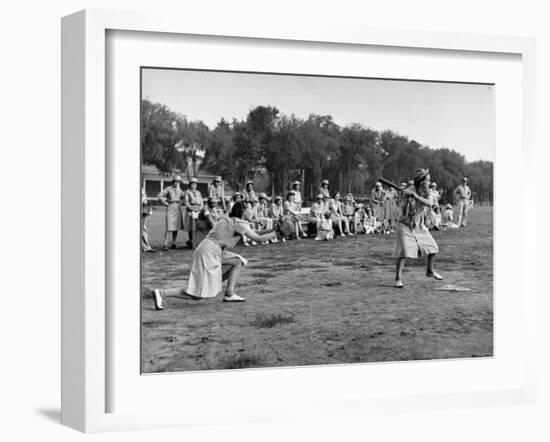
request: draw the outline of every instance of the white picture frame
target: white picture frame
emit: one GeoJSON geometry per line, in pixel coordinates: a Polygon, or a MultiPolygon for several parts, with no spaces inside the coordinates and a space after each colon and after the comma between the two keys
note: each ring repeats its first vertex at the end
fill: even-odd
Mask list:
{"type": "MultiPolygon", "coordinates": [[[[145,412],[108,412],[108,393],[112,386],[107,375],[110,355],[107,334],[111,314],[107,300],[110,258],[106,246],[110,240],[107,224],[109,195],[106,147],[106,105],[108,89],[106,82],[106,32],[111,31],[135,31],[168,34],[215,36],[225,38],[267,39],[275,41],[377,46],[381,48],[430,49],[473,52],[481,57],[487,53],[512,54],[521,57],[521,122],[521,147],[518,152],[524,177],[534,168],[535,40],[526,38],[383,30],[322,24],[297,27],[292,24],[242,21],[218,22],[199,17],[184,24],[176,17],[138,13],[86,10],[63,18],[62,23],[62,377],[62,424],[86,432],[209,424],[211,416],[198,414],[191,416],[177,409],[145,412]]],[[[277,406],[249,414],[244,421],[327,416],[337,408],[340,415],[358,415],[371,412],[496,405],[515,403],[532,403],[535,399],[535,339],[525,339],[525,352],[521,357],[524,368],[522,382],[505,388],[454,393],[444,392],[410,396],[389,395],[380,397],[340,397],[336,408],[334,397],[312,402],[309,408],[288,406],[287,411],[277,406]]],[[[535,334],[536,288],[532,280],[521,278],[522,316],[517,320],[522,322],[525,335],[531,337],[535,334]]],[[[522,258],[535,254],[534,234],[522,228],[520,239],[522,258]]],[[[535,207],[535,193],[525,191],[521,205],[535,207]]],[[[526,259],[522,260],[521,273],[526,274],[526,259]]],[[[254,405],[249,399],[248,405],[252,410],[254,405]]],[[[251,376],[244,371],[239,376],[251,376]]]]}

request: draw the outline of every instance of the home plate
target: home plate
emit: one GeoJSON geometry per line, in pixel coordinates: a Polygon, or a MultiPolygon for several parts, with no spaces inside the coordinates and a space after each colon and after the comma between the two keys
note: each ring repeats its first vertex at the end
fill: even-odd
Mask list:
{"type": "Polygon", "coordinates": [[[467,291],[471,291],[471,289],[450,284],[447,284],[436,289],[436,290],[447,291],[463,292],[467,291]]]}

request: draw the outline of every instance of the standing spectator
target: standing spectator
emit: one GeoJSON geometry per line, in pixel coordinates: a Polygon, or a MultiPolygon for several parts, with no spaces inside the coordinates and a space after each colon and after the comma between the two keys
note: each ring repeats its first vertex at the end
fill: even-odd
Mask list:
{"type": "Polygon", "coordinates": [[[294,181],[292,184],[292,190],[294,191],[295,195],[295,200],[294,200],[297,210],[301,210],[303,202],[302,200],[301,189],[301,182],[299,181],[294,181]]]}
{"type": "Polygon", "coordinates": [[[385,193],[382,187],[382,182],[377,182],[374,189],[371,192],[371,202],[373,210],[374,215],[379,222],[383,223],[384,219],[384,199],[385,193]]]}
{"type": "Polygon", "coordinates": [[[351,194],[349,194],[344,198],[344,202],[342,204],[342,209],[343,215],[347,221],[348,231],[350,235],[356,230],[356,214],[355,205],[351,194]]]}
{"type": "Polygon", "coordinates": [[[247,181],[245,187],[245,200],[252,201],[257,199],[256,193],[254,189],[253,182],[251,181],[247,181]]]}
{"type": "Polygon", "coordinates": [[[457,199],[458,207],[458,222],[457,224],[461,227],[465,227],[467,223],[469,208],[470,210],[470,205],[471,191],[467,183],[468,181],[467,177],[462,178],[462,184],[458,186],[454,191],[455,198],[457,199]]]}
{"type": "Polygon", "coordinates": [[[319,193],[323,195],[323,199],[324,198],[330,199],[329,182],[327,179],[323,179],[321,182],[319,193]]]}
{"type": "Polygon", "coordinates": [[[145,188],[142,188],[142,206],[141,221],[142,225],[141,242],[142,252],[154,253],[156,251],[150,246],[148,238],[148,231],[146,225],[146,218],[151,215],[152,215],[152,211],[150,207],[146,208],[147,203],[147,199],[146,195],[145,188]]]}
{"type": "Polygon", "coordinates": [[[395,189],[390,187],[385,191],[384,196],[384,223],[386,231],[395,231],[397,224],[397,219],[399,216],[399,212],[398,201],[399,197],[398,193],[395,189]]]}
{"type": "Polygon", "coordinates": [[[436,182],[432,182],[430,186],[430,190],[434,205],[439,205],[439,202],[441,195],[437,187],[437,183],[436,182]]]}
{"type": "Polygon", "coordinates": [[[185,191],[183,201],[186,209],[184,226],[186,231],[188,234],[188,240],[186,244],[188,248],[194,248],[193,239],[193,235],[196,228],[196,219],[198,218],[198,214],[203,206],[203,201],[202,196],[199,190],[197,190],[198,182],[197,178],[194,177],[190,179],[189,188],[185,191]]]}
{"type": "Polygon", "coordinates": [[[221,176],[216,176],[213,180],[211,184],[208,185],[208,197],[213,197],[217,199],[223,211],[227,210],[225,199],[224,189],[222,180],[221,176]]]}
{"type": "Polygon", "coordinates": [[[167,187],[163,191],[159,193],[158,197],[162,204],[166,206],[166,212],[165,217],[166,221],[165,226],[165,231],[164,244],[161,250],[168,250],[169,237],[171,236],[171,248],[176,249],[177,234],[179,230],[183,230],[183,217],[181,203],[185,193],[181,188],[182,181],[180,176],[175,176],[172,180],[171,186],[167,187]]]}

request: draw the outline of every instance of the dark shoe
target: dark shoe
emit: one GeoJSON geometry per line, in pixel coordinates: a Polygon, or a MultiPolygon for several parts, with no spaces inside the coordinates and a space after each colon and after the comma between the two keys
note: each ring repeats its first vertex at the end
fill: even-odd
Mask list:
{"type": "Polygon", "coordinates": [[[164,245],[165,246],[162,246],[161,250],[166,251],[167,251],[169,250],[168,246],[164,245]]]}
{"type": "Polygon", "coordinates": [[[171,249],[176,250],[177,249],[177,245],[176,244],[172,244],[170,248],[171,249]]]}

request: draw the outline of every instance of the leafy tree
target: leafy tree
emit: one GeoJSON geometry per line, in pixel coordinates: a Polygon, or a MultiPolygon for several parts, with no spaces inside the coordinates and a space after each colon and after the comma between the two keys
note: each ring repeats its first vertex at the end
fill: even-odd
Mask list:
{"type": "Polygon", "coordinates": [[[347,126],[340,131],[339,144],[337,153],[339,168],[341,175],[342,187],[341,191],[347,192],[351,192],[351,177],[354,170],[364,161],[368,154],[374,151],[377,141],[378,133],[357,123],[354,123],[347,126]]]}

